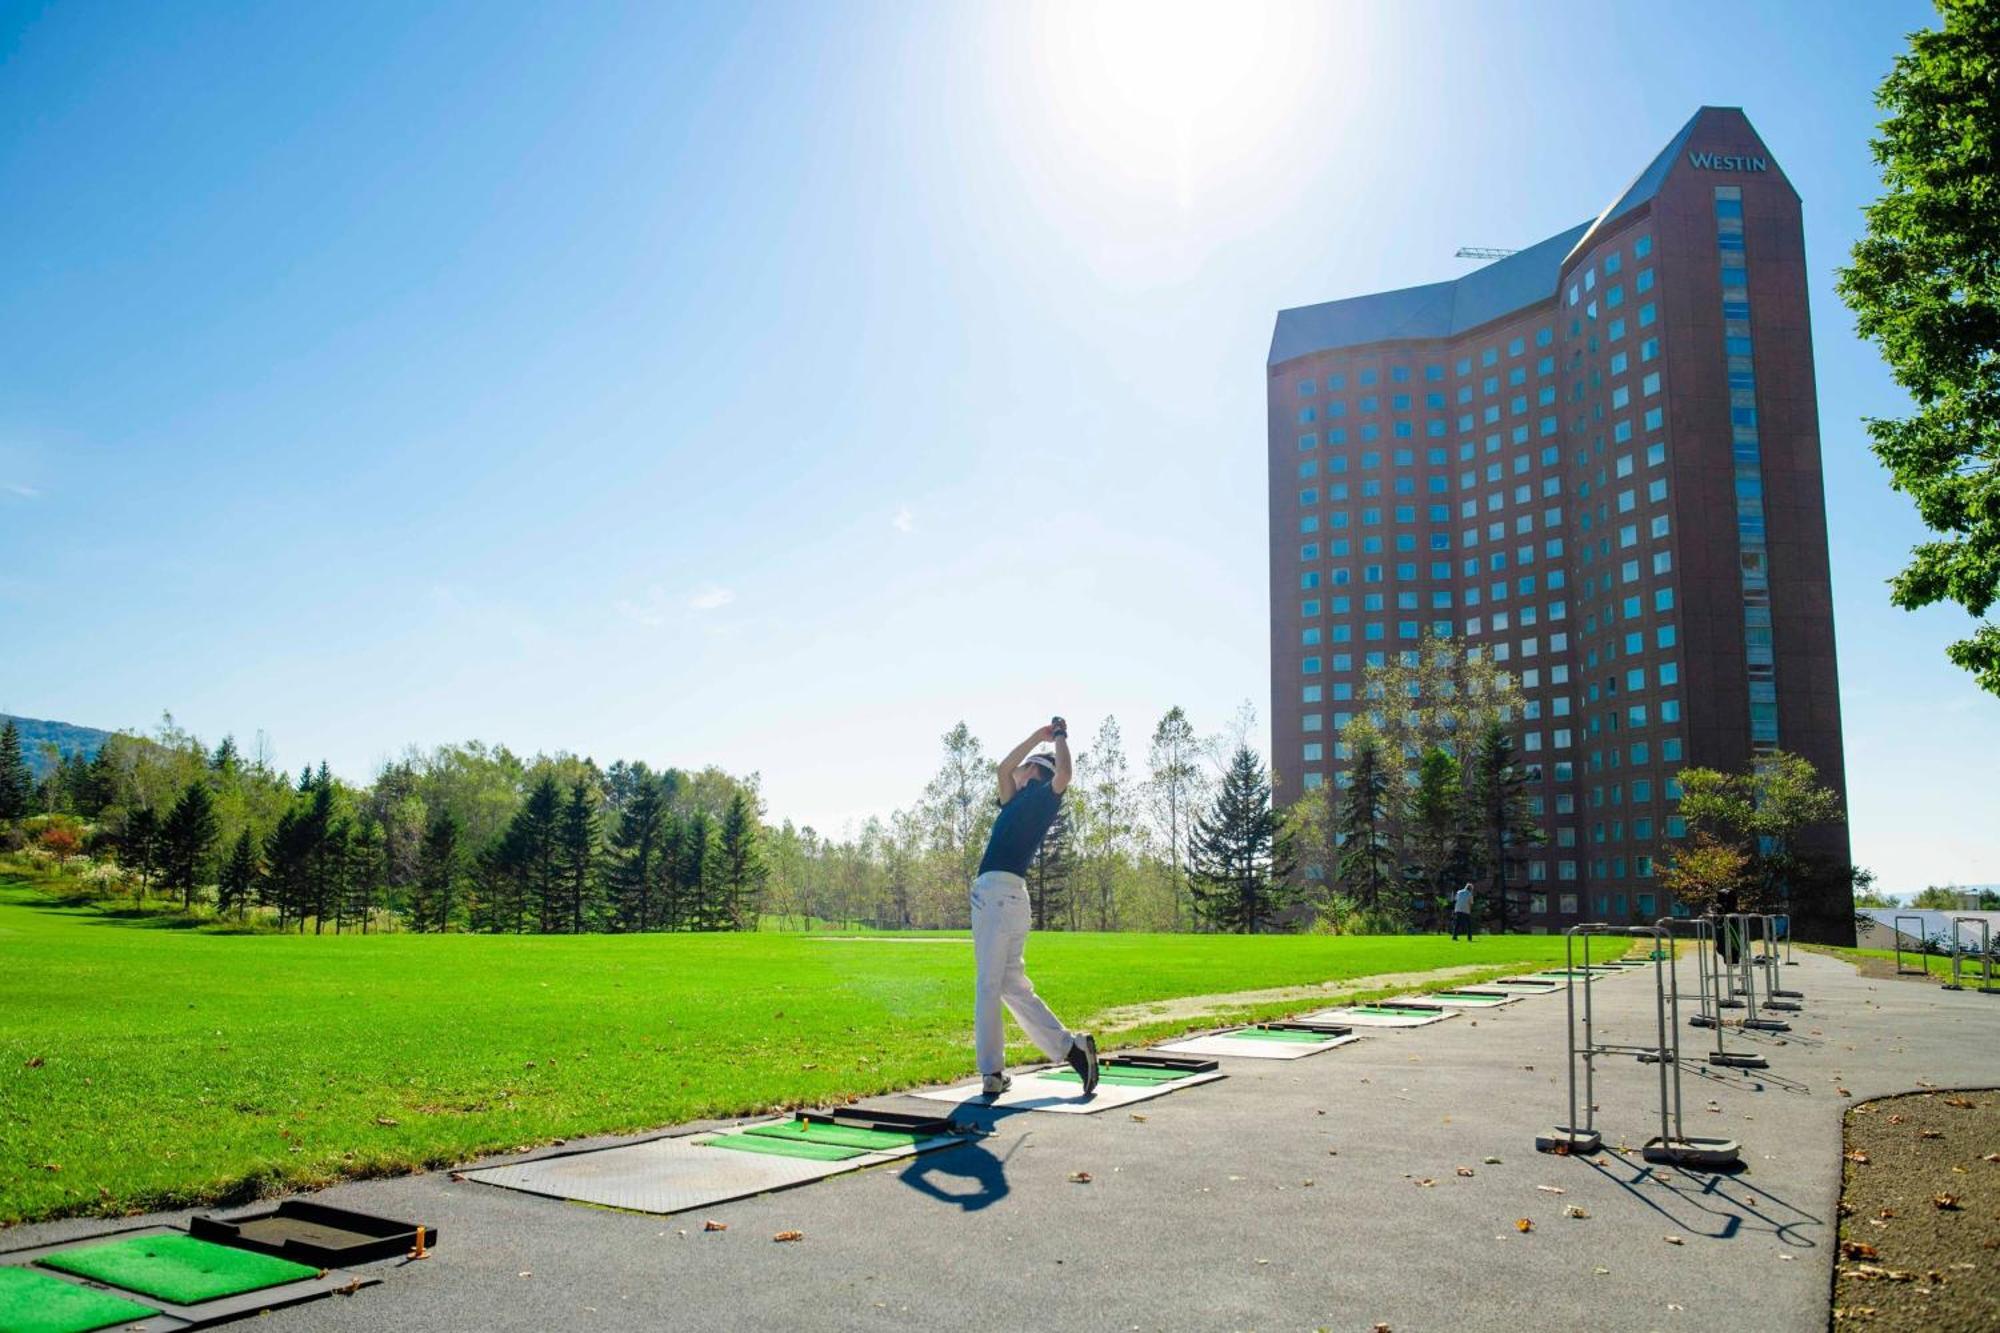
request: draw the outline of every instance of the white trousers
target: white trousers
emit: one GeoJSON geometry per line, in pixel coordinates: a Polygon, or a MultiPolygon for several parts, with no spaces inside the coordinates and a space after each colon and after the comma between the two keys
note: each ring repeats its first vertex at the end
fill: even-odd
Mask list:
{"type": "Polygon", "coordinates": [[[1064,1059],[1074,1042],[1073,1034],[1061,1024],[1037,994],[1025,971],[1023,954],[1031,920],[1029,896],[1022,876],[991,870],[978,876],[971,889],[971,921],[976,961],[975,1044],[978,1067],[982,1075],[1002,1072],[1004,1065],[1003,1002],[1032,1041],[1050,1061],[1064,1059]]]}

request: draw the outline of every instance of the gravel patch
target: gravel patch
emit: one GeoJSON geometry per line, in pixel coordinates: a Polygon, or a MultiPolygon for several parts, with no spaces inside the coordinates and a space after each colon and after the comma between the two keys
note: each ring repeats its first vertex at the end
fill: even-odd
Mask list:
{"type": "Polygon", "coordinates": [[[1934,1090],[1862,1103],[1846,1115],[1839,1251],[1833,1298],[1835,1323],[1889,1329],[1922,1329],[1938,1333],[1993,1329],[2000,1306],[2000,1092],[1934,1090]]]}

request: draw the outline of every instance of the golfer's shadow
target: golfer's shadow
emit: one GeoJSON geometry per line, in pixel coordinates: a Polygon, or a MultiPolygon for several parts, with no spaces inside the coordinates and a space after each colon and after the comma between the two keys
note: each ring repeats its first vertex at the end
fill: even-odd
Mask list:
{"type": "MultiPolygon", "coordinates": [[[[1005,1173],[1006,1161],[992,1152],[981,1139],[973,1139],[953,1148],[920,1155],[901,1173],[900,1180],[913,1190],[966,1212],[979,1211],[1006,1197],[1010,1190],[1005,1173]],[[952,1187],[953,1182],[963,1182],[963,1187],[952,1187]]],[[[1025,1140],[1021,1138],[1009,1149],[1009,1157],[1025,1140]]]]}

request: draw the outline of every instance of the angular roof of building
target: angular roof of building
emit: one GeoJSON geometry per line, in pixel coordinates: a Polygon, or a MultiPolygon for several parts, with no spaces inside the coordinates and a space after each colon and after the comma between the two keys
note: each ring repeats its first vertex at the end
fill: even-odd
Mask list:
{"type": "Polygon", "coordinates": [[[1324,350],[1381,341],[1451,337],[1556,295],[1562,265],[1597,232],[1654,198],[1704,114],[1737,109],[1705,107],[1698,111],[1635,179],[1597,217],[1455,280],[1279,311],[1267,364],[1273,365],[1324,350]]]}
{"type": "Polygon", "coordinates": [[[1555,295],[1561,262],[1593,224],[1586,222],[1455,280],[1279,311],[1268,361],[1272,365],[1331,348],[1391,340],[1445,338],[1474,328],[1555,295]]]}
{"type": "Polygon", "coordinates": [[[1584,248],[1595,233],[1652,199],[1658,192],[1703,115],[1708,111],[1724,109],[1703,107],[1695,114],[1653,160],[1593,222],[1569,253],[1584,248]]]}

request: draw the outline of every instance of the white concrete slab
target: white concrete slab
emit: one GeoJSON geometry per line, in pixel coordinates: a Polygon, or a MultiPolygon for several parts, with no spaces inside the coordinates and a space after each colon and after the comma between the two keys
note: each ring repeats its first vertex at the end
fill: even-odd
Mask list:
{"type": "Polygon", "coordinates": [[[504,1188],[556,1198],[656,1214],[676,1213],[823,1179],[963,1141],[964,1136],[940,1136],[911,1146],[873,1151],[837,1161],[810,1160],[702,1146],[718,1134],[701,1133],[466,1172],[465,1178],[504,1188]]]}
{"type": "Polygon", "coordinates": [[[930,1100],[960,1104],[972,1109],[995,1109],[1075,1114],[1091,1114],[1133,1104],[1225,1077],[1220,1071],[1212,1071],[1145,1087],[1102,1084],[1087,1098],[1077,1083],[1042,1077],[1040,1071],[1015,1074],[1010,1091],[995,1098],[984,1095],[978,1081],[952,1087],[914,1092],[909,1095],[930,1100]]]}
{"type": "Polygon", "coordinates": [[[1242,1028],[1227,1032],[1214,1033],[1160,1045],[1154,1048],[1163,1052],[1231,1058],[1290,1060],[1316,1054],[1361,1040],[1358,1034],[1348,1033],[1312,1043],[1241,1037],[1242,1028]]]}
{"type": "Polygon", "coordinates": [[[1436,1023],[1457,1015],[1458,1010],[1449,1010],[1433,1015],[1382,1014],[1363,1012],[1360,1007],[1330,1009],[1307,1015],[1306,1019],[1364,1027],[1406,1028],[1423,1026],[1436,1023]]]}
{"type": "MultiPolygon", "coordinates": [[[[1521,997],[1518,993],[1492,996],[1470,995],[1456,995],[1445,992],[1429,992],[1405,997],[1411,1002],[1443,1006],[1449,1008],[1471,1008],[1475,1009],[1505,1007],[1516,1002],[1521,997]]],[[[1484,987],[1469,988],[1474,991],[1488,989],[1484,987]]]]}

